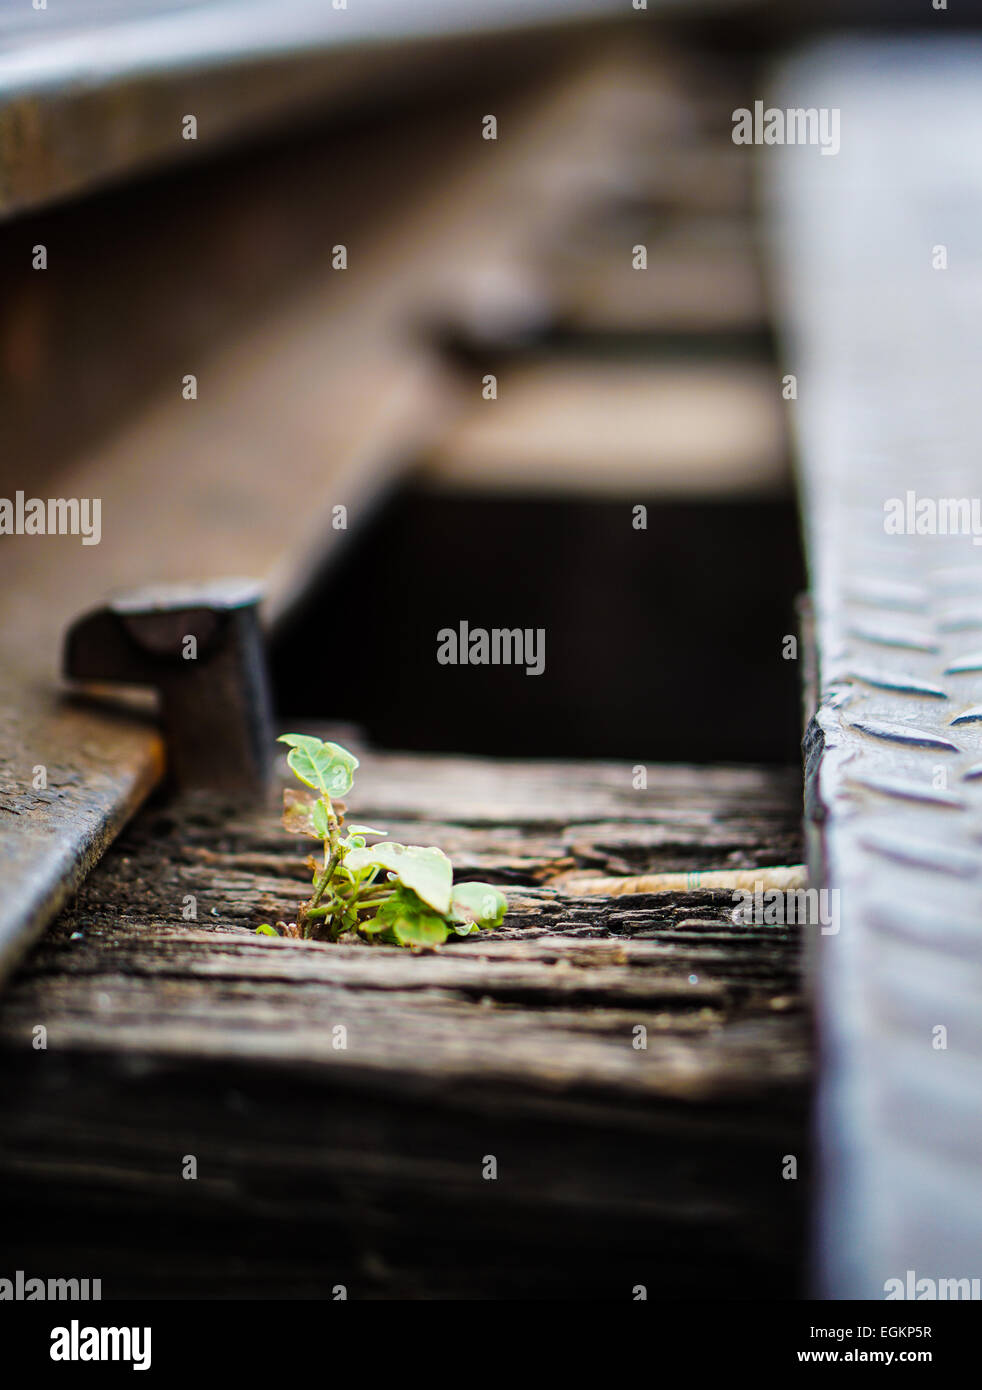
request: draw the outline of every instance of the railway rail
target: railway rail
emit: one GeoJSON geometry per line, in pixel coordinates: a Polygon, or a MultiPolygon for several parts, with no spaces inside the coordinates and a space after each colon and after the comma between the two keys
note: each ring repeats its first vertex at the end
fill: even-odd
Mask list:
{"type": "Polygon", "coordinates": [[[973,308],[979,297],[979,263],[966,232],[979,217],[976,75],[982,49],[973,41],[932,42],[848,43],[807,57],[784,78],[806,107],[816,98],[840,108],[853,130],[838,159],[809,163],[775,160],[772,186],[789,356],[803,383],[796,416],[816,648],[816,701],[805,739],[811,872],[839,890],[840,932],[822,942],[816,963],[822,1057],[819,1115],[825,1177],[819,1226],[824,1289],[838,1296],[882,1297],[885,1281],[910,1268],[933,1280],[976,1266],[981,1246],[979,1099],[982,1065],[978,1024],[982,909],[978,855],[982,818],[979,782],[978,633],[982,624],[982,553],[971,527],[971,497],[977,493],[970,383],[979,354],[973,308]],[[937,161],[925,120],[928,112],[946,130],[945,158],[937,161]],[[939,499],[954,500],[954,525],[938,525],[939,499]],[[910,500],[929,499],[907,526],[910,500]]]}
{"type": "MultiPolygon", "coordinates": [[[[740,44],[715,49],[660,8],[643,42],[595,5],[590,26],[554,39],[545,5],[528,33],[504,6],[498,35],[407,35],[386,20],[349,65],[324,6],[281,6],[295,39],[197,43],[193,62],[126,64],[122,50],[87,107],[70,80],[24,84],[33,38],[0,6],[0,168],[2,483],[68,492],[105,499],[103,541],[82,554],[77,537],[2,536],[0,777],[0,1201],[10,1252],[64,1262],[97,1248],[106,1294],[309,1294],[339,1282],[366,1296],[609,1296],[703,1294],[746,1283],[763,1296],[881,1297],[890,1277],[971,1275],[980,1249],[979,897],[982,555],[975,538],[917,530],[917,499],[971,500],[978,162],[975,41],[840,40],[756,67],[740,44]],[[366,817],[441,848],[508,894],[503,930],[424,957],[254,936],[255,922],[289,915],[298,867],[261,790],[251,810],[211,788],[172,788],[176,769],[192,766],[177,717],[160,733],[148,699],[102,686],[65,699],[58,670],[70,625],[97,609],[102,663],[69,657],[69,674],[122,682],[137,669],[105,632],[141,633],[141,677],[186,710],[148,654],[167,624],[164,585],[250,574],[263,584],[262,628],[281,671],[300,615],[348,592],[368,547],[415,524],[424,549],[504,494],[620,518],[643,497],[663,550],[680,524],[702,525],[736,576],[766,546],[774,562],[755,600],[795,569],[790,464],[794,463],[809,575],[801,645],[805,714],[804,816],[794,776],[730,755],[758,692],[789,677],[778,629],[763,664],[747,659],[747,632],[676,646],[649,721],[669,747],[690,721],[709,730],[703,766],[518,760],[362,750],[366,817]],[[835,931],[748,925],[722,890],[577,897],[574,879],[799,864],[803,819],[811,882],[835,900],[835,931]],[[840,111],[840,150],[768,146],[765,160],[730,140],[730,111],[751,106],[765,77],[776,105],[840,111]],[[228,116],[201,131],[194,167],[176,172],[160,95],[205,94],[228,116]],[[37,242],[71,266],[54,290],[27,268],[37,242]],[[99,231],[124,218],[127,242],[105,287],[99,231]],[[492,1210],[477,1160],[490,1151],[509,1175],[492,1210]],[[73,161],[55,159],[66,110],[84,113],[73,161]],[[274,115],[297,141],[235,146],[274,115]],[[189,1206],[179,1160],[199,1153],[204,1177],[189,1206]],[[135,115],[119,144],[107,139],[121,93],[135,115]],[[490,90],[502,139],[478,138],[490,90]],[[261,1217],[271,1237],[258,1253],[240,1235],[261,1217]],[[367,116],[363,91],[389,83],[384,109],[367,116]],[[489,411],[479,389],[489,376],[508,385],[489,411]],[[38,409],[51,386],[64,394],[61,417],[38,409]],[[808,1137],[812,1079],[818,1086],[816,1154],[808,1137]],[[94,375],[66,348],[84,335],[94,375]],[[142,591],[106,614],[108,591],[142,591]],[[410,512],[379,521],[407,488],[410,512]],[[191,358],[199,395],[181,394],[191,358]]],[[[649,695],[611,693],[580,648],[554,659],[568,703],[628,714],[649,695]]],[[[161,7],[145,21],[180,43],[216,18],[197,6],[161,7]]],[[[217,631],[223,603],[205,586],[183,590],[180,612],[217,631]]],[[[258,694],[235,710],[244,740],[267,731],[258,694]]],[[[407,618],[392,651],[415,681],[417,634],[407,618]]],[[[585,565],[561,595],[603,613],[585,565]]],[[[696,542],[671,597],[698,590],[696,542]]],[[[611,647],[639,639],[609,615],[611,647]]]]}

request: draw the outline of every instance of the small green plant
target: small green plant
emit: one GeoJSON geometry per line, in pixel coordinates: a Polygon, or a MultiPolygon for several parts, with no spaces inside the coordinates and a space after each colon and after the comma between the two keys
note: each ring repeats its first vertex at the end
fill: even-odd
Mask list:
{"type": "Polygon", "coordinates": [[[317,794],[313,797],[295,787],[284,790],[283,824],[287,831],[323,842],[322,860],[307,859],[313,873],[313,894],[300,906],[296,923],[258,926],[257,933],[335,941],[350,933],[369,941],[412,947],[441,945],[451,935],[461,936],[500,925],[506,910],[505,896],[494,886],[479,882],[453,883],[452,863],[441,850],[384,841],[370,845],[366,841],[387,832],[363,824],[345,824],[345,803],[340,799],[350,792],[358,759],[340,745],[307,735],[285,734],[278,740],[289,745],[288,764],[301,782],[317,794]]]}

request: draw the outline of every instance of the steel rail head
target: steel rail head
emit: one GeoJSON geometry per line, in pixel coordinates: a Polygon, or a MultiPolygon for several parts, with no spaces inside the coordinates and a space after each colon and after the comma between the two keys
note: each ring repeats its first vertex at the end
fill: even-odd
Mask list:
{"type": "Polygon", "coordinates": [[[978,465],[978,226],[982,216],[982,107],[977,80],[982,44],[964,38],[933,43],[871,40],[826,45],[793,61],[774,94],[773,109],[782,118],[842,112],[841,150],[771,146],[760,152],[769,176],[785,345],[800,397],[794,405],[814,609],[815,703],[806,738],[806,808],[812,881],[838,890],[838,931],[813,941],[820,1056],[817,1119],[821,1193],[816,1223],[818,1291],[832,1298],[965,1297],[952,1289],[982,1275],[982,747],[982,506],[978,465]]]}

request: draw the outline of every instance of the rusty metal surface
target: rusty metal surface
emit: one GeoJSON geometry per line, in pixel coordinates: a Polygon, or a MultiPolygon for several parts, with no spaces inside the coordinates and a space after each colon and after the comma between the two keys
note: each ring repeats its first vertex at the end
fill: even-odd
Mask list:
{"type": "Polygon", "coordinates": [[[858,42],[819,49],[793,63],[770,97],[775,107],[839,107],[842,151],[827,158],[816,148],[775,146],[764,151],[780,260],[787,366],[798,377],[798,400],[792,408],[799,444],[818,662],[818,703],[806,738],[810,860],[814,880],[839,889],[839,932],[814,942],[822,1058],[818,1118],[823,1172],[817,1248],[820,1291],[830,1297],[883,1298],[890,1278],[964,1278],[982,1274],[982,589],[982,548],[971,534],[929,534],[925,507],[920,534],[887,530],[895,500],[980,497],[978,372],[982,349],[978,313],[982,289],[982,100],[977,82],[981,45],[965,38],[949,43],[858,42]]]}
{"type": "Polygon", "coordinates": [[[65,635],[64,674],[74,680],[149,685],[160,693],[162,722],[167,736],[168,772],[177,786],[260,794],[266,789],[271,768],[273,739],[271,701],[263,640],[258,618],[262,586],[252,581],[228,579],[205,585],[155,586],[117,596],[109,604],[78,619],[65,635]]]}
{"type": "MultiPolygon", "coordinates": [[[[191,5],[169,0],[129,7],[97,1],[35,11],[27,0],[0,0],[0,217],[89,189],[144,167],[188,160],[250,130],[265,135],[271,127],[313,108],[342,109],[364,102],[366,94],[445,80],[449,68],[444,43],[462,43],[533,26],[624,17],[622,0],[498,0],[491,6],[475,7],[462,0],[434,0],[422,7],[395,0],[360,0],[340,10],[327,0],[199,0],[191,5]],[[186,113],[198,120],[198,138],[189,141],[181,134],[186,113]]],[[[657,0],[670,9],[680,0],[657,0]]]]}
{"type": "Polygon", "coordinates": [[[121,711],[104,711],[56,698],[44,684],[19,683],[0,677],[0,980],[5,976],[50,919],[67,901],[76,887],[163,774],[163,743],[151,724],[121,711]]]}

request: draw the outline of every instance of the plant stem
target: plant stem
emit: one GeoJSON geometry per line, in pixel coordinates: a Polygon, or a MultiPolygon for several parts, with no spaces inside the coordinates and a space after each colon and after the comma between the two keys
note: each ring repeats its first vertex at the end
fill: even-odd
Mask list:
{"type": "Polygon", "coordinates": [[[374,906],[385,901],[391,896],[394,889],[388,891],[374,892],[370,895],[367,894],[356,898],[352,904],[358,907],[369,906],[374,906]]]}
{"type": "Polygon", "coordinates": [[[315,881],[310,899],[302,905],[298,913],[298,925],[304,938],[308,936],[307,923],[311,918],[323,918],[329,939],[336,939],[337,919],[347,911],[377,910],[390,896],[393,890],[388,885],[377,883],[374,879],[364,885],[364,896],[359,896],[357,892],[348,900],[335,894],[335,900],[330,906],[318,907],[321,899],[330,886],[332,877],[342,857],[343,849],[340,837],[340,821],[330,814],[329,823],[329,834],[324,843],[325,866],[315,881]]]}
{"type": "Polygon", "coordinates": [[[308,910],[316,907],[324,893],[338,861],[340,850],[333,851],[324,870],[315,883],[313,893],[309,901],[308,910]]]}
{"type": "Polygon", "coordinates": [[[302,927],[320,901],[330,882],[341,856],[341,847],[337,837],[338,826],[334,822],[330,827],[329,839],[325,844],[325,855],[330,851],[325,867],[314,884],[314,890],[309,901],[302,906],[298,918],[298,924],[302,927]]]}

